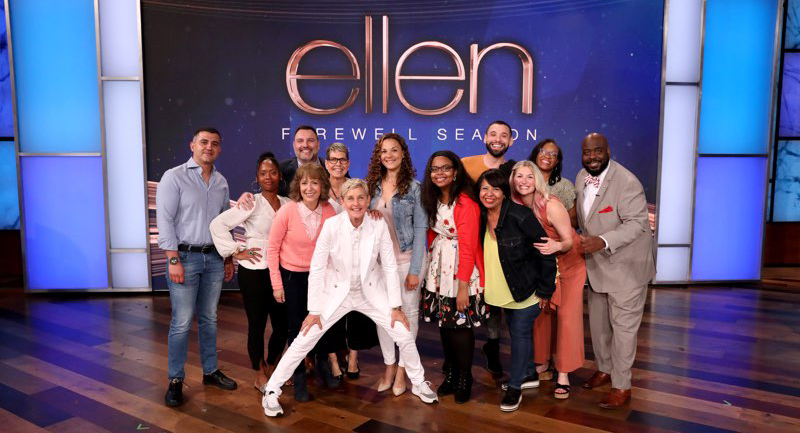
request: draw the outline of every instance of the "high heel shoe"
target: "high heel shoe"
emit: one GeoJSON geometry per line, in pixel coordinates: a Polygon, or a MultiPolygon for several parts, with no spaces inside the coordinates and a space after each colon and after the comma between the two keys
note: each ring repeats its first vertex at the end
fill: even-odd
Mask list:
{"type": "Polygon", "coordinates": [[[392,391],[395,396],[399,396],[403,394],[406,390],[406,382],[405,378],[400,379],[402,380],[395,380],[394,384],[392,387],[392,391]]]}
{"type": "Polygon", "coordinates": [[[377,391],[380,392],[384,392],[388,390],[393,387],[393,380],[388,382],[389,383],[384,383],[384,379],[382,378],[378,381],[377,387],[377,391]]]}
{"type": "Polygon", "coordinates": [[[554,368],[554,365],[552,361],[548,361],[547,365],[547,369],[541,372],[538,372],[539,380],[542,381],[553,380],[556,376],[554,368]]]}

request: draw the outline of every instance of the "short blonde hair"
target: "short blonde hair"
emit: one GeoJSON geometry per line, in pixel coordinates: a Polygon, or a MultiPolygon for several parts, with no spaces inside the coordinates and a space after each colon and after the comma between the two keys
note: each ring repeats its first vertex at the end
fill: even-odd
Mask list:
{"type": "Polygon", "coordinates": [[[364,180],[357,178],[350,178],[345,181],[340,188],[340,197],[344,198],[344,197],[350,190],[358,188],[362,188],[366,193],[369,198],[369,192],[367,184],[364,180]]]}

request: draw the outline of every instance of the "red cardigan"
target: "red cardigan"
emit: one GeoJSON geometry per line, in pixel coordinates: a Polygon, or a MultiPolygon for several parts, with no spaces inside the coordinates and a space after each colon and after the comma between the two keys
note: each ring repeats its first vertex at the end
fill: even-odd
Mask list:
{"type": "MultiPolygon", "coordinates": [[[[474,266],[478,267],[480,278],[480,286],[485,288],[485,277],[482,247],[479,241],[480,211],[478,204],[463,192],[456,201],[454,209],[454,216],[458,238],[458,257],[459,265],[456,274],[456,278],[462,281],[469,282],[474,266]]],[[[428,234],[428,244],[431,245],[437,234],[429,227],[428,234]]]]}

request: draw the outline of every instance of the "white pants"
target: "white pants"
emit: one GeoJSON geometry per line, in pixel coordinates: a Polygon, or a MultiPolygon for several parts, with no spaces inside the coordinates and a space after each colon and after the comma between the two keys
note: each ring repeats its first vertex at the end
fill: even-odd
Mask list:
{"type": "MultiPolygon", "coordinates": [[[[415,341],[416,339],[419,327],[419,309],[421,290],[418,286],[415,291],[409,291],[405,289],[405,282],[410,266],[410,262],[398,264],[398,274],[400,281],[402,305],[402,310],[408,319],[412,336],[415,341]]],[[[392,365],[396,363],[395,344],[391,336],[381,328],[377,328],[377,333],[385,365],[392,365]]],[[[402,356],[398,364],[401,367],[405,367],[402,356]]]]}
{"type": "Polygon", "coordinates": [[[395,322],[394,327],[391,327],[391,311],[379,311],[368,302],[361,291],[355,294],[349,293],[341,304],[327,320],[322,319],[322,329],[315,325],[304,336],[302,330],[284,354],[270,378],[266,387],[267,392],[273,392],[278,395],[282,394],[280,388],[293,374],[297,366],[314,347],[323,334],[342,317],[351,311],[359,311],[375,322],[380,333],[383,329],[400,348],[400,357],[404,364],[409,378],[414,385],[418,385],[424,382],[424,370],[411,332],[401,322],[395,322]]]}

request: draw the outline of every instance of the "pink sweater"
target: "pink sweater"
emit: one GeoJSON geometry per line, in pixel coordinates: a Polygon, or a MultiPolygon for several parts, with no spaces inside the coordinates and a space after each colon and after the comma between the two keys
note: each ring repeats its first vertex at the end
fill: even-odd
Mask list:
{"type": "Polygon", "coordinates": [[[335,215],[335,209],[327,202],[320,202],[322,217],[314,242],[310,240],[307,234],[298,210],[298,206],[302,206],[302,203],[292,201],[282,206],[275,215],[270,232],[267,249],[267,261],[273,290],[284,289],[279,269],[280,266],[287,270],[297,272],[309,272],[310,264],[317,239],[324,223],[327,219],[335,215]]]}

